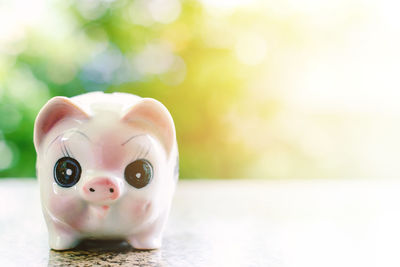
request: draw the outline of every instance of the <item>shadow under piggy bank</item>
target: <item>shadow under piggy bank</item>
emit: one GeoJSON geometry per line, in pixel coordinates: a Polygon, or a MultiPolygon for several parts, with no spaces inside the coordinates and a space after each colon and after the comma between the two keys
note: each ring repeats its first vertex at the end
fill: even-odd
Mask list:
{"type": "Polygon", "coordinates": [[[49,250],[49,257],[48,266],[128,266],[164,266],[161,262],[161,250],[138,250],[131,247],[127,242],[119,240],[83,240],[76,248],[69,250],[61,251],[49,250]]]}

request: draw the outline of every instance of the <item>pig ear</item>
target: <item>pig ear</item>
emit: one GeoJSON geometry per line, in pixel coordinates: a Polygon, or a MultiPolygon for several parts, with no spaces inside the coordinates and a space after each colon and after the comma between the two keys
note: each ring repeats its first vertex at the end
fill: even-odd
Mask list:
{"type": "Polygon", "coordinates": [[[123,121],[133,125],[142,129],[148,130],[161,140],[161,142],[166,149],[168,155],[169,155],[173,147],[176,138],[175,133],[175,128],[174,123],[172,117],[167,109],[163,104],[156,100],[151,98],[143,98],[140,102],[131,107],[126,114],[122,118],[123,121]]]}
{"type": "Polygon", "coordinates": [[[51,99],[43,106],[38,115],[35,122],[34,131],[34,144],[37,150],[46,135],[59,121],[68,117],[78,118],[85,119],[89,118],[88,114],[86,113],[73,103],[69,98],[57,96],[51,99]]]}

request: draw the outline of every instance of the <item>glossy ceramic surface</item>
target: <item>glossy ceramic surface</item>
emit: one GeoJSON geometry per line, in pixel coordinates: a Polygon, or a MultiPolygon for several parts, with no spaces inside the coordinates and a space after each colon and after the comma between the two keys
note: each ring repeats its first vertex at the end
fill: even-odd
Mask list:
{"type": "Polygon", "coordinates": [[[174,123],[168,110],[159,102],[153,99],[122,93],[105,94],[101,92],[94,92],[70,98],[56,97],[49,100],[39,113],[36,119],[34,133],[34,142],[37,153],[37,175],[39,180],[43,213],[48,227],[50,247],[57,250],[63,250],[75,247],[83,238],[104,239],[125,239],[136,249],[153,249],[161,246],[162,234],[169,212],[172,199],[178,177],[178,154],[174,123]]]}

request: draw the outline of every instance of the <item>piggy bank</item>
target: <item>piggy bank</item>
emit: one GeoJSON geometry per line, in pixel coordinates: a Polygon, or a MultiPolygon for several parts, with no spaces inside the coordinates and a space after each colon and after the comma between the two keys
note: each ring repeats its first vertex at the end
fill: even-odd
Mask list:
{"type": "Polygon", "coordinates": [[[106,94],[101,92],[94,92],[70,98],[62,97],[55,97],[49,100],[40,111],[35,121],[34,134],[34,143],[37,154],[37,176],[39,180],[42,208],[49,235],[49,244],[52,249],[61,250],[73,248],[83,239],[124,239],[133,247],[139,249],[154,249],[161,246],[162,234],[169,212],[173,195],[178,177],[178,154],[174,122],[166,107],[156,100],[123,93],[106,94]]]}

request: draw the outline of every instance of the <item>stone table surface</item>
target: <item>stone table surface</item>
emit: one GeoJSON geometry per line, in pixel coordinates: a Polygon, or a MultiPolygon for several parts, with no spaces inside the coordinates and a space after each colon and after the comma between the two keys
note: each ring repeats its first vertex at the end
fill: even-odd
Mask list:
{"type": "Polygon", "coordinates": [[[112,241],[86,241],[74,250],[61,252],[50,250],[47,243],[47,231],[41,213],[37,181],[33,179],[0,179],[0,266],[217,266],[291,266],[295,267],[308,266],[400,266],[400,182],[391,180],[374,181],[352,180],[300,180],[276,181],[254,180],[192,180],[179,182],[167,228],[164,237],[163,247],[159,250],[145,251],[134,250],[126,242],[112,241]]]}

